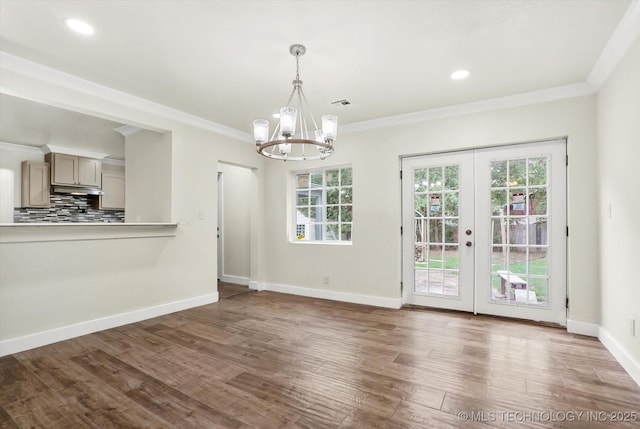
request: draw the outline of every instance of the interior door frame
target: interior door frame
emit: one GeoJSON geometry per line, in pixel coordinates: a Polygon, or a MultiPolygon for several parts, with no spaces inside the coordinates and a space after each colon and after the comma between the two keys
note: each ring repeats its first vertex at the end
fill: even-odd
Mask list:
{"type": "MultiPolygon", "coordinates": [[[[408,251],[412,256],[416,249],[406,249],[404,234],[410,234],[414,226],[405,224],[405,216],[404,211],[406,195],[405,194],[405,177],[403,177],[403,160],[412,158],[453,154],[461,152],[473,152],[487,150],[504,150],[510,147],[517,148],[526,145],[551,143],[556,142],[563,145],[566,160],[568,140],[567,136],[552,138],[494,145],[489,145],[446,151],[439,151],[429,152],[400,156],[399,163],[401,182],[401,223],[403,234],[401,241],[401,273],[402,277],[401,282],[401,293],[402,305],[408,304],[407,298],[410,290],[413,286],[414,278],[410,279],[406,278],[405,266],[405,258],[408,251]]],[[[564,278],[560,279],[565,283],[563,289],[565,300],[568,300],[568,260],[569,244],[567,235],[564,236],[564,244],[562,249],[564,260],[564,278]]],[[[569,193],[568,184],[568,162],[565,162],[564,175],[564,217],[561,221],[568,232],[568,197],[569,193]]],[[[476,284],[476,280],[474,277],[474,295],[473,314],[477,314],[478,304],[477,302],[478,296],[476,284]]],[[[566,326],[568,308],[565,304],[562,312],[563,316],[562,320],[554,321],[559,325],[566,326]]],[[[477,230],[477,224],[474,223],[474,235],[477,230]]],[[[477,247],[474,239],[474,249],[477,247]]],[[[477,267],[473,270],[477,273],[477,267]]]]}
{"type": "Polygon", "coordinates": [[[224,234],[223,236],[224,228],[224,211],[223,207],[224,203],[224,199],[223,172],[219,171],[217,173],[217,279],[222,282],[224,275],[224,234]]]}

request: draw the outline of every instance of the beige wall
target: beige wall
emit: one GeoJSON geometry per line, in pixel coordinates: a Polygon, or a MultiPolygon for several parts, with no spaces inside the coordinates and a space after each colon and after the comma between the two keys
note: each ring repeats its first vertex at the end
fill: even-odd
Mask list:
{"type": "Polygon", "coordinates": [[[599,280],[601,285],[602,327],[635,361],[636,368],[640,368],[640,280],[637,267],[640,260],[640,198],[638,194],[640,185],[640,170],[638,164],[640,158],[640,38],[632,46],[597,95],[598,109],[598,143],[597,147],[599,178],[597,184],[599,191],[598,209],[601,217],[599,225],[600,239],[599,251],[601,270],[599,280]],[[636,336],[631,336],[629,324],[633,317],[636,321],[636,336]]]}
{"type": "Polygon", "coordinates": [[[143,130],[125,137],[125,157],[127,165],[125,188],[125,222],[170,222],[172,218],[171,212],[172,138],[171,133],[159,133],[143,130]]]}
{"type": "Polygon", "coordinates": [[[251,253],[250,249],[252,236],[251,221],[252,190],[254,173],[251,169],[227,164],[221,162],[218,166],[218,171],[222,172],[223,190],[223,257],[223,281],[241,282],[248,281],[251,276],[251,253]]]}
{"type": "MultiPolygon", "coordinates": [[[[35,148],[23,150],[16,148],[9,149],[0,147],[0,168],[7,169],[13,171],[14,175],[13,197],[14,207],[21,207],[21,172],[22,170],[21,163],[26,160],[33,161],[44,161],[44,153],[41,152],[39,148],[35,148]]],[[[0,195],[0,199],[4,196],[0,195]]]]}
{"type": "MultiPolygon", "coordinates": [[[[349,246],[288,243],[285,218],[289,216],[290,172],[301,167],[294,163],[267,163],[266,172],[268,209],[265,213],[266,241],[269,245],[265,270],[268,281],[279,284],[300,286],[365,295],[399,298],[401,275],[401,211],[400,156],[539,140],[568,135],[568,151],[570,158],[568,174],[568,214],[570,227],[568,269],[568,293],[571,303],[570,319],[587,322],[600,323],[597,239],[594,229],[597,224],[597,211],[584,205],[584,201],[593,201],[597,182],[594,172],[596,166],[595,151],[595,95],[534,105],[423,122],[378,130],[340,135],[336,145],[336,154],[322,162],[316,162],[317,166],[353,164],[354,204],[353,244],[349,246]],[[330,285],[322,284],[324,275],[330,275],[330,285]],[[286,269],[282,269],[282,261],[286,261],[286,269]]],[[[314,164],[305,164],[306,169],[314,164]]]]}
{"type": "MultiPolygon", "coordinates": [[[[54,329],[142,309],[216,294],[216,189],[218,160],[223,157],[226,161],[259,168],[262,161],[251,144],[135,109],[126,104],[110,101],[14,72],[2,69],[2,86],[16,95],[69,106],[98,115],[149,128],[171,131],[171,221],[179,224],[174,237],[20,243],[0,243],[0,341],[6,341],[54,329]]],[[[252,275],[259,279],[259,263],[252,267],[252,275]]],[[[262,240],[257,240],[257,247],[251,252],[261,253],[262,240]]],[[[253,198],[256,205],[262,204],[260,198],[253,198]]],[[[262,179],[258,168],[257,181],[262,179]]]]}

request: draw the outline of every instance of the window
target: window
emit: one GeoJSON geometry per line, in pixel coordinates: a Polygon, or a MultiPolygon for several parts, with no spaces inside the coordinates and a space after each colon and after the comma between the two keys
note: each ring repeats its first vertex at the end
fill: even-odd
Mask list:
{"type": "Polygon", "coordinates": [[[352,203],[353,199],[352,182],[352,167],[343,167],[341,168],[328,168],[296,173],[294,174],[295,196],[295,216],[292,229],[295,234],[294,241],[308,241],[351,242],[352,222],[352,203]]]}

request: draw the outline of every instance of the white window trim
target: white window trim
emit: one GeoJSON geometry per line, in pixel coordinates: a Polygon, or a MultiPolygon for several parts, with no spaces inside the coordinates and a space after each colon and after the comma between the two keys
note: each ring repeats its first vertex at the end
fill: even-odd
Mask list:
{"type": "MultiPolygon", "coordinates": [[[[290,171],[291,189],[291,218],[287,225],[287,234],[289,243],[295,244],[310,245],[348,246],[353,245],[353,219],[351,223],[352,227],[352,235],[351,240],[298,240],[297,236],[293,235],[293,231],[297,229],[297,188],[296,175],[322,171],[324,183],[324,171],[329,170],[350,168],[352,171],[352,181],[351,185],[352,191],[354,186],[353,169],[352,164],[342,164],[340,165],[332,165],[299,170],[290,171]]],[[[326,194],[325,190],[326,186],[323,186],[323,197],[322,206],[325,211],[327,206],[326,201],[326,194]]],[[[352,211],[354,205],[352,201],[352,211]]]]}

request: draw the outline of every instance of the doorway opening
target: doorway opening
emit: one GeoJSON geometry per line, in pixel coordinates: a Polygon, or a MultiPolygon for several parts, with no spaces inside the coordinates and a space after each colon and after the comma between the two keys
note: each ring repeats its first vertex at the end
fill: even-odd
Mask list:
{"type": "Polygon", "coordinates": [[[253,206],[256,182],[254,169],[227,163],[218,162],[217,189],[218,193],[217,204],[217,268],[218,288],[220,299],[224,299],[242,293],[250,291],[249,286],[252,273],[252,215],[255,211],[253,206]]]}

